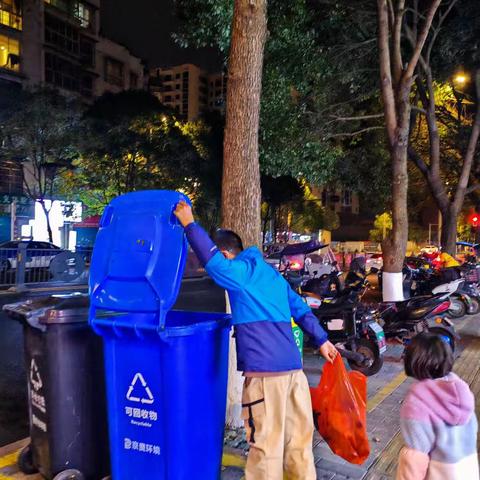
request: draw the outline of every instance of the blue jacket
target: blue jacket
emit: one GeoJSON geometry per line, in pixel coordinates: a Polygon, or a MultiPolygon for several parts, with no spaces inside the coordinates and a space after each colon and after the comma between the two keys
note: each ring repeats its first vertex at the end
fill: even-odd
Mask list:
{"type": "Polygon", "coordinates": [[[217,284],[228,291],[232,309],[233,321],[237,343],[237,352],[238,370],[249,372],[271,372],[295,370],[302,368],[301,358],[293,336],[291,322],[292,316],[301,328],[314,339],[317,345],[322,345],[327,339],[327,334],[320,326],[318,321],[302,298],[293,291],[282,275],[265,262],[259,248],[252,247],[243,251],[233,260],[227,260],[218,250],[204,230],[198,224],[191,224],[185,229],[189,242],[208,273],[217,284]]]}

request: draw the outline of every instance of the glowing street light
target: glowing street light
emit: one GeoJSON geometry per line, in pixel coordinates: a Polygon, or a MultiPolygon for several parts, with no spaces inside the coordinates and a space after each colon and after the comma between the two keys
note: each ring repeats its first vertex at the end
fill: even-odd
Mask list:
{"type": "Polygon", "coordinates": [[[468,82],[468,78],[466,74],[462,73],[457,73],[454,78],[454,82],[462,86],[463,86],[468,82]]]}

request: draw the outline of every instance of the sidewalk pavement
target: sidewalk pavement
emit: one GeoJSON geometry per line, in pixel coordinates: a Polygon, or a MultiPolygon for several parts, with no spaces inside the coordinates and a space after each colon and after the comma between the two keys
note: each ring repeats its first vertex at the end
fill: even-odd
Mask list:
{"type": "MultiPolygon", "coordinates": [[[[405,376],[401,359],[402,347],[398,345],[389,345],[386,362],[380,375],[368,378],[368,421],[367,428],[371,449],[371,455],[364,464],[360,466],[350,464],[333,454],[321,437],[316,433],[314,437],[313,448],[318,480],[391,480],[395,478],[398,457],[403,444],[399,428],[399,412],[401,404],[412,380],[405,376]]],[[[455,363],[455,372],[469,384],[476,398],[476,413],[480,417],[480,316],[468,317],[459,324],[459,331],[462,335],[462,341],[459,350],[460,354],[455,363]]],[[[304,369],[312,386],[318,384],[319,373],[314,365],[315,359],[306,357],[304,369]]],[[[242,478],[239,465],[228,465],[228,456],[221,480],[237,480],[242,478]]],[[[237,451],[237,460],[242,457],[237,451]]]]}
{"type": "MultiPolygon", "coordinates": [[[[333,454],[323,440],[316,433],[313,444],[318,480],[354,480],[358,479],[371,480],[389,480],[394,478],[399,452],[402,446],[402,440],[399,431],[399,408],[411,381],[404,374],[400,358],[402,347],[397,345],[390,345],[387,354],[387,360],[381,374],[369,378],[368,387],[368,432],[371,448],[371,455],[363,465],[357,466],[348,463],[333,454]]],[[[480,415],[480,315],[463,320],[459,330],[462,334],[462,341],[459,349],[460,353],[455,365],[455,372],[467,382],[475,395],[477,415],[480,415]]],[[[39,475],[26,476],[19,473],[16,464],[17,453],[29,440],[24,440],[0,449],[0,480],[41,480],[39,475]]],[[[224,453],[221,480],[241,480],[244,476],[244,466],[247,458],[242,450],[225,449],[224,453]]],[[[318,384],[321,369],[318,358],[306,355],[304,368],[311,386],[318,384]]]]}

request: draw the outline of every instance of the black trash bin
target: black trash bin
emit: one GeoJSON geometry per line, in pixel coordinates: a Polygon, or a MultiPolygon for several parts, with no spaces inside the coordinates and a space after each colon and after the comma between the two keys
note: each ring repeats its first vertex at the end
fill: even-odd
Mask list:
{"type": "Polygon", "coordinates": [[[46,479],[64,480],[98,480],[109,474],[108,434],[102,341],[88,326],[88,295],[75,294],[44,297],[3,306],[9,316],[22,322],[24,327],[25,354],[28,388],[31,443],[20,453],[19,466],[24,473],[40,472],[46,479]]]}

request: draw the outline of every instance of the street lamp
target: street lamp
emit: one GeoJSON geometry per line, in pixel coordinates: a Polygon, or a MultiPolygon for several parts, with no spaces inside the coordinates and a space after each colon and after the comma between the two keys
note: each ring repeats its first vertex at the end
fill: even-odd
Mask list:
{"type": "Polygon", "coordinates": [[[460,85],[464,85],[467,83],[467,79],[466,75],[462,74],[458,74],[454,77],[454,81],[460,85]]]}

